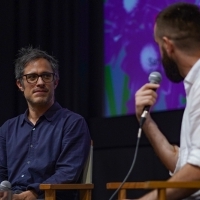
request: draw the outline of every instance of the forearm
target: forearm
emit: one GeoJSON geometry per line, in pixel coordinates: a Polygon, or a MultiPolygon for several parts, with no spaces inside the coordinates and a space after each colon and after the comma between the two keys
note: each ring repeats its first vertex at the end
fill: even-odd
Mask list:
{"type": "MultiPolygon", "coordinates": [[[[190,181],[200,181],[200,169],[199,167],[188,164],[186,164],[181,170],[176,173],[173,177],[168,180],[170,182],[178,182],[185,181],[183,182],[190,181]]],[[[191,195],[199,189],[170,189],[170,188],[166,190],[166,194],[167,200],[176,200],[185,198],[191,195]]],[[[154,190],[141,198],[138,200],[157,200],[157,190],[154,190]]]]}
{"type": "MultiPolygon", "coordinates": [[[[186,164],[182,169],[172,176],[173,177],[169,179],[170,182],[174,181],[172,182],[178,181],[176,182],[182,181],[186,182],[187,181],[200,181],[200,168],[197,166],[195,166],[190,164],[186,164]]],[[[168,189],[167,192],[167,199],[173,200],[174,199],[180,199],[189,196],[199,189],[168,189]]]]}
{"type": "MultiPolygon", "coordinates": [[[[146,120],[143,125],[142,128],[153,147],[156,153],[163,163],[170,171],[174,171],[178,158],[178,147],[175,147],[168,142],[166,138],[160,131],[155,123],[152,119],[149,113],[148,115],[147,113],[146,120]]],[[[156,84],[148,83],[150,84],[146,84],[143,86],[136,92],[135,97],[136,112],[136,116],[139,122],[140,122],[141,117],[143,112],[146,105],[152,106],[156,103],[157,95],[155,91],[159,86],[160,85],[156,84]]]]}
{"type": "Polygon", "coordinates": [[[150,116],[148,116],[143,126],[143,130],[146,136],[153,147],[153,148],[155,152],[167,169],[173,172],[175,168],[177,161],[178,157],[178,153],[179,149],[177,146],[171,145],[163,134],[159,129],[155,123],[150,116]]]}

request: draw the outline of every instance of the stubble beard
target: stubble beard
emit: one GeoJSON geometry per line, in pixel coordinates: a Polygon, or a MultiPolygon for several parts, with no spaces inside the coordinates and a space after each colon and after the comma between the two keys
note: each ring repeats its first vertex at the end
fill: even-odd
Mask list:
{"type": "Polygon", "coordinates": [[[179,83],[179,82],[183,81],[184,78],[181,76],[177,65],[175,61],[168,56],[166,51],[163,47],[162,49],[163,53],[162,64],[166,75],[169,80],[175,83],[179,83]]]}

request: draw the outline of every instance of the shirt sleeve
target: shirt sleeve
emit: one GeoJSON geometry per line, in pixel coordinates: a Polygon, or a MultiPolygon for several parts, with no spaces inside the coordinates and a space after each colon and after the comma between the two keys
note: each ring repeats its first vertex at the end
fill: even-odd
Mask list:
{"type": "MultiPolygon", "coordinates": [[[[58,183],[62,184],[63,183],[76,183],[79,179],[81,173],[83,169],[85,163],[89,155],[89,152],[91,140],[89,132],[88,127],[84,118],[79,118],[69,126],[64,128],[63,131],[64,131],[63,136],[61,151],[56,163],[56,169],[54,174],[43,182],[44,183],[50,183],[54,184],[58,183]]],[[[39,189],[39,185],[42,183],[33,183],[35,184],[31,184],[27,187],[28,191],[30,189],[34,189],[39,195],[41,192],[39,189]]]]}
{"type": "Polygon", "coordinates": [[[191,129],[189,133],[187,134],[190,134],[191,142],[190,147],[188,154],[187,163],[198,166],[200,167],[200,128],[200,107],[199,103],[200,95],[199,87],[195,87],[197,88],[193,91],[193,95],[191,100],[190,101],[188,112],[189,117],[189,121],[191,129]]]}

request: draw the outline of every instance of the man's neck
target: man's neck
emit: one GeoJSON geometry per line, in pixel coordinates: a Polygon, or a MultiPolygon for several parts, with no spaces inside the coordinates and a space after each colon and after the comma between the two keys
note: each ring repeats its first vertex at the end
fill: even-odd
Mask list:
{"type": "Polygon", "coordinates": [[[185,77],[186,77],[189,72],[193,66],[200,58],[200,51],[193,52],[188,53],[182,52],[184,51],[179,51],[179,54],[176,55],[176,62],[179,67],[179,70],[182,76],[185,77]]]}
{"type": "Polygon", "coordinates": [[[28,110],[29,110],[28,119],[35,125],[39,118],[54,104],[52,103],[48,105],[43,106],[45,105],[38,105],[40,106],[36,105],[38,106],[34,105],[34,106],[32,105],[27,106],[29,107],[28,110]]]}

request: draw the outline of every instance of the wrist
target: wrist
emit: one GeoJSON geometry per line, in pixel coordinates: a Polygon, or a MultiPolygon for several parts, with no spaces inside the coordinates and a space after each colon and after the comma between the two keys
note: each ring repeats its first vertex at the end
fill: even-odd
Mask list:
{"type": "Polygon", "coordinates": [[[31,192],[36,199],[38,198],[38,194],[33,190],[27,190],[31,192]]]}

